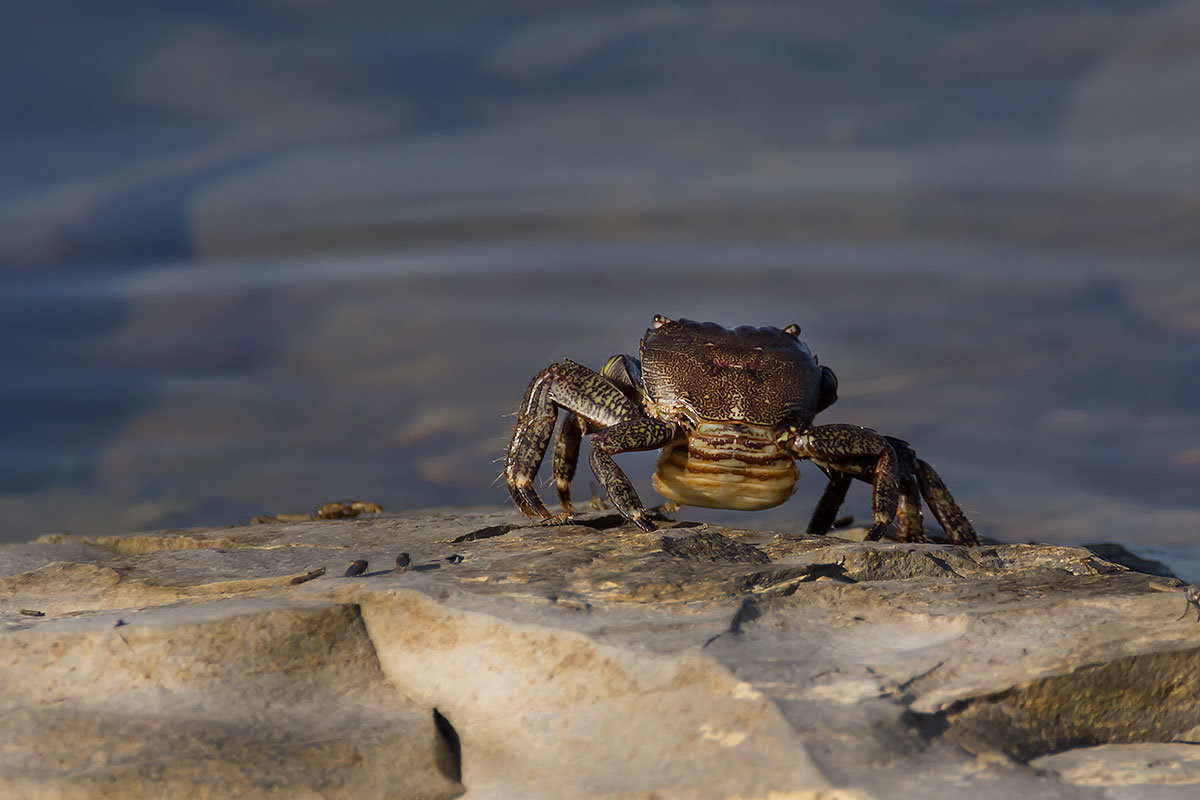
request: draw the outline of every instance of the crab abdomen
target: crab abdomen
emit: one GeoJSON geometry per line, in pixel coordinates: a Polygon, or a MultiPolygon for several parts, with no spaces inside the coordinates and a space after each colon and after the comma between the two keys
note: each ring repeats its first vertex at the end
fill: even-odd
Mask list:
{"type": "Polygon", "coordinates": [[[776,444],[769,429],[734,423],[703,423],[687,436],[678,438],[661,451],[652,480],[654,489],[668,499],[684,505],[737,510],[760,510],[773,507],[786,501],[795,489],[796,473],[793,457],[776,444]]]}

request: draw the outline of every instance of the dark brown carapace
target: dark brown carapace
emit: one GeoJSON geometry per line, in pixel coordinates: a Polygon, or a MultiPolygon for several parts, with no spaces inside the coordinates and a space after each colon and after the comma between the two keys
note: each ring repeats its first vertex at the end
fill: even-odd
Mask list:
{"type": "Polygon", "coordinates": [[[745,510],[767,509],[783,502],[795,491],[795,459],[813,461],[831,479],[809,523],[808,533],[823,534],[829,530],[854,478],[872,483],[874,523],[868,538],[877,539],[895,519],[902,541],[925,541],[921,509],[922,496],[953,542],[977,545],[977,534],[936,473],[905,442],[856,425],[813,425],[813,418],[837,399],[837,378],[799,338],[799,326],[728,329],[716,324],[656,317],[642,339],[639,358],[618,354],[598,373],[569,360],[550,365],[535,377],[527,389],[508,449],[505,475],[514,502],[526,515],[552,518],[532,484],[551,440],[560,408],[565,411],[553,455],[554,480],[566,515],[572,514],[570,491],[583,434],[592,434],[591,467],[618,511],[646,531],[654,529],[634,488],[611,456],[622,452],[663,448],[652,480],[657,492],[682,505],[745,510]]]}
{"type": "Polygon", "coordinates": [[[641,344],[642,402],[650,416],[679,423],[674,439],[663,449],[652,480],[656,490],[672,501],[685,505],[757,511],[783,503],[793,493],[796,477],[793,455],[781,444],[781,435],[793,428],[808,428],[814,415],[836,400],[836,379],[829,368],[821,369],[807,345],[788,329],[741,327],[731,330],[714,323],[664,322],[646,334],[641,344]]]}

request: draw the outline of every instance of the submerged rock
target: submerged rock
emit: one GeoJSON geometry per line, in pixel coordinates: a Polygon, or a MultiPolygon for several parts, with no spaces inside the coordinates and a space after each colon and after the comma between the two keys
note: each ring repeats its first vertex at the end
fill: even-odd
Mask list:
{"type": "Polygon", "coordinates": [[[650,535],[601,513],[556,527],[531,524],[510,511],[454,510],[351,520],[325,520],[87,539],[62,535],[0,548],[0,797],[454,797],[877,797],[1124,797],[1141,786],[1128,765],[1153,761],[1155,796],[1193,797],[1200,789],[1193,743],[1200,720],[1200,632],[1180,582],[1135,572],[1083,548],[1023,545],[964,548],[747,531],[680,521],[650,535]],[[347,562],[387,565],[344,578],[347,562]],[[408,556],[405,569],[393,569],[397,551],[408,556]]]}

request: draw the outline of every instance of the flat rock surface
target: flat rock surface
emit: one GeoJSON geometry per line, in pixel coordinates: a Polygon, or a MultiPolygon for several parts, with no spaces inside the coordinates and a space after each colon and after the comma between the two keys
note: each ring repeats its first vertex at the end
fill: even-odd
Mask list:
{"type": "Polygon", "coordinates": [[[604,511],[558,526],[534,524],[510,510],[448,509],[380,517],[86,538],[58,535],[0,548],[0,796],[9,797],[685,797],[708,798],[1106,797],[1193,797],[1200,793],[1200,625],[1179,581],[1133,571],[1083,548],[1030,545],[955,546],[861,541],[861,532],[817,537],[668,521],[646,534],[604,511]],[[361,575],[344,576],[359,559],[368,563],[361,575]],[[406,570],[392,568],[401,552],[411,555],[406,570]]]}

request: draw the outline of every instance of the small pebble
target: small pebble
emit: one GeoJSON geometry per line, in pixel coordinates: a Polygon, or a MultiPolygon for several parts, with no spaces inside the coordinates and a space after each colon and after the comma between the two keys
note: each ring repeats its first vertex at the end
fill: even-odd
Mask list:
{"type": "Polygon", "coordinates": [[[450,563],[455,564],[462,563],[463,559],[463,556],[457,554],[453,554],[448,556],[444,559],[450,563]]]}
{"type": "Polygon", "coordinates": [[[409,553],[405,552],[398,555],[395,562],[395,569],[399,572],[405,572],[411,567],[412,561],[409,553]]]}
{"type": "Polygon", "coordinates": [[[20,609],[20,614],[27,616],[34,617],[44,617],[45,613],[41,611],[37,610],[29,609],[20,609]]]}
{"type": "Polygon", "coordinates": [[[356,560],[348,567],[345,573],[345,577],[353,577],[361,575],[367,570],[368,564],[367,560],[356,560]]]}

